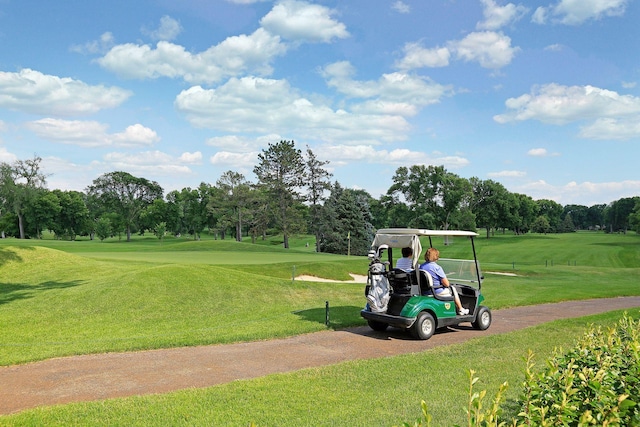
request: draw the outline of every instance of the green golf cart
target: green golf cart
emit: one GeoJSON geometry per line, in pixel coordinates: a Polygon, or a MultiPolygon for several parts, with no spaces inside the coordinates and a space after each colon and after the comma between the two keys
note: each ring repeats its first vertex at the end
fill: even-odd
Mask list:
{"type": "Polygon", "coordinates": [[[469,322],[475,329],[486,330],[491,324],[491,310],[482,304],[484,298],[481,293],[482,276],[475,249],[474,238],[479,235],[475,232],[455,230],[436,230],[396,228],[378,230],[369,253],[370,262],[365,293],[367,304],[360,314],[374,331],[385,331],[389,326],[409,330],[414,337],[425,340],[430,338],[437,329],[469,322]],[[445,246],[454,241],[466,240],[471,245],[473,256],[472,260],[454,259],[439,259],[438,264],[443,268],[451,285],[456,287],[462,306],[469,311],[467,315],[459,315],[452,296],[441,296],[434,292],[432,276],[419,268],[422,247],[421,238],[429,241],[429,246],[433,247],[433,240],[437,238],[445,246]],[[413,250],[412,268],[407,270],[394,268],[395,262],[401,256],[401,248],[409,247],[413,250]]]}

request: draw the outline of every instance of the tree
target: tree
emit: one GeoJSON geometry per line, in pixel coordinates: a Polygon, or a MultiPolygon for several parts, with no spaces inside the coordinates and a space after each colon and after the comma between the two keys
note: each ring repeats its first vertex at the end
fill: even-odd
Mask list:
{"type": "Polygon", "coordinates": [[[227,171],[220,177],[216,183],[216,187],[220,190],[216,192],[216,197],[211,197],[207,206],[208,210],[216,215],[221,222],[228,224],[234,228],[236,241],[242,241],[242,237],[243,221],[248,221],[252,213],[250,207],[252,200],[253,190],[250,182],[246,180],[243,174],[232,171],[227,171]]]}
{"type": "Polygon", "coordinates": [[[631,197],[629,198],[622,198],[611,203],[609,205],[605,211],[605,219],[608,224],[610,233],[619,231],[626,232],[629,227],[629,216],[633,211],[640,197],[631,197]]]}
{"type": "Polygon", "coordinates": [[[89,211],[85,203],[82,193],[75,191],[63,191],[55,189],[53,192],[59,200],[60,208],[55,224],[54,231],[58,237],[66,236],[71,240],[75,240],[76,235],[85,233],[88,229],[89,215],[89,211]]]}
{"type": "Polygon", "coordinates": [[[567,214],[570,214],[573,223],[575,228],[584,230],[589,228],[590,224],[588,222],[588,206],[571,204],[564,206],[562,216],[565,219],[567,214]]]}
{"type": "Polygon", "coordinates": [[[489,238],[492,229],[496,228],[501,221],[503,221],[507,214],[508,200],[508,192],[503,185],[491,180],[481,180],[474,177],[469,180],[473,190],[473,200],[471,204],[472,211],[476,214],[476,219],[479,226],[485,228],[487,238],[489,238]]]}
{"type": "Polygon", "coordinates": [[[51,192],[46,189],[40,189],[34,194],[34,198],[29,201],[25,207],[23,217],[26,223],[25,234],[34,236],[39,239],[42,237],[42,231],[46,229],[55,230],[60,213],[62,209],[60,201],[55,192],[60,190],[55,190],[51,192]]]}
{"type": "Polygon", "coordinates": [[[111,237],[113,232],[111,221],[106,217],[101,217],[96,220],[95,230],[96,234],[101,241],[103,241],[107,238],[111,237]]]}
{"type": "Polygon", "coordinates": [[[560,225],[563,211],[563,206],[553,200],[543,199],[535,201],[538,206],[538,214],[546,217],[549,223],[550,231],[554,232],[557,231],[560,225]]]}
{"type": "Polygon", "coordinates": [[[159,184],[154,181],[150,181],[144,178],[138,178],[126,172],[116,171],[117,172],[106,173],[94,180],[92,185],[87,188],[87,193],[101,202],[105,208],[121,216],[126,229],[127,241],[131,240],[131,231],[143,210],[155,200],[163,197],[163,191],[159,184]]]}
{"type": "Polygon", "coordinates": [[[395,197],[394,201],[399,202],[398,195],[402,195],[413,214],[413,218],[407,226],[426,228],[437,228],[448,229],[456,214],[460,209],[464,200],[468,198],[471,192],[471,186],[467,180],[447,171],[443,166],[434,166],[414,165],[409,168],[403,167],[398,168],[393,178],[393,184],[387,192],[387,196],[395,197]]]}
{"type": "Polygon", "coordinates": [[[25,233],[24,214],[27,207],[37,196],[39,190],[44,189],[46,184],[46,178],[40,169],[41,158],[35,155],[33,159],[25,160],[18,160],[11,165],[4,163],[0,164],[0,198],[7,209],[13,211],[17,217],[18,223],[19,235],[22,240],[26,237],[25,233]]]}
{"type": "Polygon", "coordinates": [[[549,223],[548,219],[545,215],[541,215],[536,218],[532,224],[531,229],[533,232],[546,234],[551,231],[551,227],[549,223]]]}
{"type": "Polygon", "coordinates": [[[310,204],[310,227],[315,236],[316,244],[316,251],[320,253],[320,247],[319,243],[320,235],[320,227],[321,203],[324,199],[325,192],[330,189],[331,185],[330,180],[332,174],[324,168],[330,161],[319,161],[312,151],[307,145],[305,181],[308,189],[307,199],[310,204]]]}
{"type": "Polygon", "coordinates": [[[331,192],[322,209],[322,220],[320,226],[321,237],[320,242],[320,251],[342,254],[367,255],[375,231],[371,223],[372,216],[369,211],[368,199],[371,197],[363,191],[344,189],[337,182],[331,187],[331,192]]]}
{"type": "Polygon", "coordinates": [[[293,206],[302,201],[298,190],[302,187],[305,169],[304,160],[300,150],[295,148],[295,142],[283,140],[275,144],[269,144],[268,148],[258,155],[259,164],[255,166],[253,170],[259,181],[269,193],[275,205],[274,215],[276,220],[276,224],[284,235],[283,247],[289,248],[289,234],[300,227],[299,218],[293,206]]]}

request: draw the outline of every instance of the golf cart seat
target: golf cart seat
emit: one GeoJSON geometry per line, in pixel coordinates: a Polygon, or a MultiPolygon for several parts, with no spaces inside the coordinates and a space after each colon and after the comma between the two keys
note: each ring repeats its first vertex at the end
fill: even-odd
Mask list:
{"type": "Polygon", "coordinates": [[[413,277],[416,282],[419,283],[421,295],[433,295],[433,281],[431,275],[426,272],[426,271],[418,269],[413,271],[414,277],[413,277]],[[417,278],[418,273],[419,275],[419,282],[417,278]]]}
{"type": "Polygon", "coordinates": [[[392,268],[387,274],[387,278],[389,283],[395,294],[411,294],[411,283],[409,279],[409,274],[404,270],[396,268],[392,268]]]}

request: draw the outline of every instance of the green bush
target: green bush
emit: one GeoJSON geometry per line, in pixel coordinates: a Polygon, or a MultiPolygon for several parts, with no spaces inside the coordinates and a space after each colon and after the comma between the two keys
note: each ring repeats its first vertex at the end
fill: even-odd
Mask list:
{"type": "MultiPolygon", "coordinates": [[[[486,391],[474,392],[473,387],[478,380],[473,370],[469,370],[469,398],[467,412],[468,427],[507,426],[598,426],[640,426],[640,406],[637,401],[640,396],[640,321],[635,321],[625,314],[614,327],[604,329],[593,325],[568,352],[559,351],[546,362],[546,369],[539,373],[534,372],[533,353],[528,354],[521,399],[517,404],[521,411],[510,421],[499,421],[502,415],[501,400],[507,384],[502,384],[489,408],[482,408],[486,391]]],[[[405,427],[429,427],[432,421],[427,405],[423,400],[422,405],[423,419],[419,419],[413,424],[403,423],[405,427]]]]}

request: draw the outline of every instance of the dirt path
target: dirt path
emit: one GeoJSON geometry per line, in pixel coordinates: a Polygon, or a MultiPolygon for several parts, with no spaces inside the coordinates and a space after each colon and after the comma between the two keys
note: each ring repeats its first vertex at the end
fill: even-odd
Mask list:
{"type": "Polygon", "coordinates": [[[498,310],[493,310],[493,322],[489,330],[481,332],[465,326],[437,333],[429,341],[417,341],[401,331],[392,330],[382,333],[372,331],[367,327],[359,327],[336,331],[324,331],[284,339],[247,343],[156,350],[125,353],[113,353],[59,358],[23,365],[0,367],[0,414],[7,414],[39,406],[156,393],[163,393],[186,388],[211,386],[239,379],[248,379],[279,372],[285,372],[357,359],[374,358],[421,351],[439,346],[462,342],[472,338],[513,331],[557,319],[584,316],[613,310],[640,307],[640,297],[617,298],[568,302],[498,310]]]}

